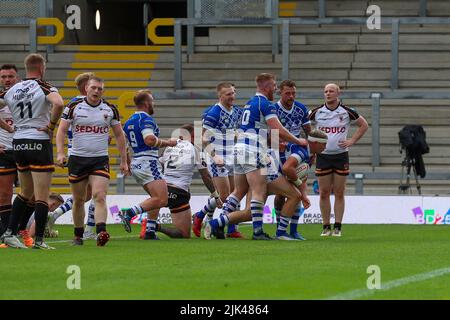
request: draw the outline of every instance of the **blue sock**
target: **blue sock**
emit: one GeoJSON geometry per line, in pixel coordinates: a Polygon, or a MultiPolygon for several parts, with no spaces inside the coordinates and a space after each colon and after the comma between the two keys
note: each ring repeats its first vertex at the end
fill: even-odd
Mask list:
{"type": "Polygon", "coordinates": [[[263,232],[263,213],[264,203],[256,200],[251,200],[251,213],[252,217],[253,233],[255,234],[259,234],[263,232]]]}
{"type": "Polygon", "coordinates": [[[53,216],[55,220],[57,219],[65,213],[71,210],[73,206],[73,199],[74,198],[70,197],[61,205],[53,212],[53,216]]]}
{"type": "Polygon", "coordinates": [[[228,224],[227,233],[230,234],[237,231],[237,226],[234,224],[228,224]]]}
{"type": "Polygon", "coordinates": [[[155,220],[148,219],[147,221],[146,228],[146,232],[149,233],[155,233],[156,231],[156,227],[157,221],[155,220]]]}
{"type": "MultiPolygon", "coordinates": [[[[230,195],[229,195],[223,207],[223,214],[228,214],[235,211],[239,206],[240,202],[239,199],[232,194],[230,195]]],[[[228,224],[228,228],[227,233],[229,234],[234,232],[237,231],[236,226],[237,225],[232,224],[228,224]]]]}
{"type": "Polygon", "coordinates": [[[138,215],[144,212],[143,208],[139,205],[136,205],[130,208],[131,212],[132,210],[133,215],[132,217],[134,217],[136,215],[138,215]]]}
{"type": "Polygon", "coordinates": [[[220,227],[225,227],[223,226],[228,225],[228,230],[230,230],[229,219],[227,215],[220,215],[218,219],[217,218],[218,222],[218,223],[220,227]]]}
{"type": "Polygon", "coordinates": [[[279,236],[286,233],[286,230],[289,224],[290,217],[287,217],[283,215],[280,215],[280,221],[277,228],[276,235],[279,236]]]}
{"type": "Polygon", "coordinates": [[[301,205],[299,205],[296,209],[295,213],[294,214],[291,218],[290,225],[290,234],[294,234],[298,232],[297,230],[298,228],[298,222],[301,215],[302,209],[301,205]]]}
{"type": "Polygon", "coordinates": [[[277,227],[278,227],[280,220],[281,210],[279,210],[275,208],[275,212],[276,216],[277,227]]]}
{"type": "Polygon", "coordinates": [[[212,217],[217,206],[215,198],[209,198],[207,203],[200,211],[195,214],[197,217],[203,220],[206,214],[208,217],[212,217]]]}
{"type": "Polygon", "coordinates": [[[95,204],[94,200],[91,200],[88,210],[88,215],[87,226],[92,227],[92,228],[95,227],[95,204]]]}

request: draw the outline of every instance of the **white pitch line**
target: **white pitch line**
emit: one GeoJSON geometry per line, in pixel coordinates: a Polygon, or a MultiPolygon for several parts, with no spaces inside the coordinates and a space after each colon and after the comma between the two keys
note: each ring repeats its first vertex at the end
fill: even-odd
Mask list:
{"type": "MultiPolygon", "coordinates": [[[[138,238],[138,235],[130,235],[126,236],[115,236],[110,238],[113,239],[117,239],[126,238],[130,238],[134,237],[138,238]]],[[[52,243],[60,243],[71,242],[74,240],[58,240],[54,241],[44,241],[49,244],[52,243]]],[[[88,239],[91,240],[93,239],[88,239]]],[[[85,241],[87,241],[86,239],[85,241]]]]}
{"type": "Polygon", "coordinates": [[[430,279],[444,275],[450,273],[450,267],[438,269],[428,272],[418,274],[394,280],[385,283],[381,285],[381,289],[359,289],[350,291],[340,294],[326,298],[324,300],[350,300],[368,296],[372,295],[379,292],[385,292],[393,288],[403,286],[411,283],[424,281],[430,279]]]}

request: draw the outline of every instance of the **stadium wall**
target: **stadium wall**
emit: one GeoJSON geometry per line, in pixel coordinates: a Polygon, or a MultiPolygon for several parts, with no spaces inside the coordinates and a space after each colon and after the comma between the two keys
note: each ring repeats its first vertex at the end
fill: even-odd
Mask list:
{"type": "MultiPolygon", "coordinates": [[[[450,224],[450,197],[410,196],[346,196],[346,210],[343,222],[347,224],[450,224]]],[[[107,223],[120,223],[117,213],[123,208],[127,208],[143,201],[147,197],[144,195],[108,195],[107,200],[109,211],[108,219],[107,223]]],[[[312,204],[311,207],[304,211],[300,219],[300,223],[311,224],[311,223],[322,224],[322,219],[319,207],[319,197],[311,194],[310,199],[312,204]]],[[[264,223],[276,223],[273,207],[274,196],[270,196],[264,209],[264,223]]],[[[196,212],[202,208],[206,202],[208,196],[203,196],[193,195],[190,201],[192,212],[196,212]]],[[[159,221],[164,224],[171,224],[171,216],[167,208],[163,208],[160,212],[159,221]]],[[[72,224],[72,217],[69,212],[56,221],[59,224],[72,224]]],[[[135,224],[140,222],[140,216],[133,220],[135,224]]],[[[245,207],[245,203],[243,200],[241,207],[245,207]]],[[[86,213],[88,208],[89,203],[86,203],[86,213]]],[[[64,199],[70,195],[64,195],[64,199]]],[[[334,217],[332,212],[332,223],[334,217]]],[[[332,203],[335,201],[332,196],[332,203]]]]}

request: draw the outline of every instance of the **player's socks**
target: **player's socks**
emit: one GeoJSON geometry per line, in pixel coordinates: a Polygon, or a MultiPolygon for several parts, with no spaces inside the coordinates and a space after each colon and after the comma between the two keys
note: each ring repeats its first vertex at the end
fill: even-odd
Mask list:
{"type": "MultiPolygon", "coordinates": [[[[238,229],[238,225],[236,224],[228,224],[227,234],[230,235],[234,233],[239,233],[238,229]]],[[[235,211],[240,211],[240,203],[238,203],[236,207],[235,211]]]]}
{"type": "Polygon", "coordinates": [[[127,214],[130,215],[131,212],[132,214],[133,215],[129,216],[130,218],[131,218],[135,216],[143,213],[144,212],[143,208],[139,205],[136,205],[132,207],[131,206],[130,210],[127,211],[127,214]]]}
{"type": "Polygon", "coordinates": [[[45,228],[47,220],[49,206],[48,208],[48,203],[44,201],[37,200],[35,206],[35,230],[36,240],[38,243],[38,239],[42,239],[44,236],[45,228]]]}
{"type": "Polygon", "coordinates": [[[0,236],[5,232],[8,226],[10,216],[12,208],[12,205],[3,205],[5,206],[0,206],[0,236]]]}
{"type": "Polygon", "coordinates": [[[95,204],[94,200],[91,200],[88,210],[88,218],[86,226],[86,230],[89,231],[93,231],[95,226],[95,204]]]}
{"type": "Polygon", "coordinates": [[[212,217],[215,210],[217,206],[215,198],[211,197],[212,198],[209,198],[207,203],[200,211],[196,213],[196,215],[198,218],[203,220],[206,214],[208,217],[212,217]]]}
{"type": "Polygon", "coordinates": [[[222,213],[225,214],[232,213],[230,212],[236,211],[236,209],[239,204],[239,199],[232,194],[230,195],[229,195],[224,204],[222,213]]]}
{"type": "Polygon", "coordinates": [[[298,232],[298,223],[302,210],[301,206],[299,205],[296,209],[295,213],[294,214],[291,218],[290,223],[290,234],[294,234],[298,232]]]}
{"type": "Polygon", "coordinates": [[[60,206],[53,212],[53,221],[55,221],[61,216],[65,213],[71,210],[73,206],[73,199],[74,198],[70,197],[60,206]]]}
{"type": "Polygon", "coordinates": [[[26,205],[26,207],[23,213],[22,214],[21,220],[20,220],[18,229],[19,231],[28,229],[27,228],[28,222],[35,211],[35,207],[36,203],[32,201],[28,201],[26,205]]]}
{"type": "Polygon", "coordinates": [[[147,219],[146,229],[146,233],[153,234],[155,234],[157,226],[157,220],[147,219]]]}
{"type": "Polygon", "coordinates": [[[283,215],[280,215],[280,221],[278,224],[277,230],[276,233],[277,236],[282,236],[280,235],[286,234],[287,227],[288,227],[290,219],[291,218],[283,215]]]}
{"type": "Polygon", "coordinates": [[[255,200],[251,200],[251,213],[252,217],[253,233],[255,234],[259,234],[263,232],[263,213],[264,203],[260,201],[255,200]]]}
{"type": "Polygon", "coordinates": [[[227,224],[229,227],[229,219],[227,215],[222,214],[216,219],[211,220],[211,227],[212,225],[213,229],[216,229],[220,227],[225,227],[227,224]]]}
{"type": "Polygon", "coordinates": [[[27,209],[27,204],[28,200],[24,198],[21,195],[17,195],[14,200],[12,205],[12,209],[11,216],[10,216],[8,228],[7,227],[8,234],[16,235],[18,230],[19,224],[22,218],[23,214],[27,209]]]}
{"type": "Polygon", "coordinates": [[[82,227],[75,227],[74,230],[74,235],[75,237],[80,239],[83,238],[84,230],[84,228],[82,227]]]}
{"type": "Polygon", "coordinates": [[[277,227],[280,221],[281,210],[279,210],[275,208],[276,219],[277,225],[277,227]]]}
{"type": "Polygon", "coordinates": [[[96,226],[96,233],[98,234],[103,231],[106,232],[106,223],[97,223],[96,226]]]}

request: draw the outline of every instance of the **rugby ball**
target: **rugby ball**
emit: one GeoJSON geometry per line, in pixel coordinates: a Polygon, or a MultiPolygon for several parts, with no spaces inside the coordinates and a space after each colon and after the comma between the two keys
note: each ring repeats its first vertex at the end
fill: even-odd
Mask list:
{"type": "Polygon", "coordinates": [[[310,168],[308,164],[304,162],[303,162],[299,164],[298,164],[296,168],[297,177],[301,180],[304,181],[306,181],[309,168],[310,168]]]}

